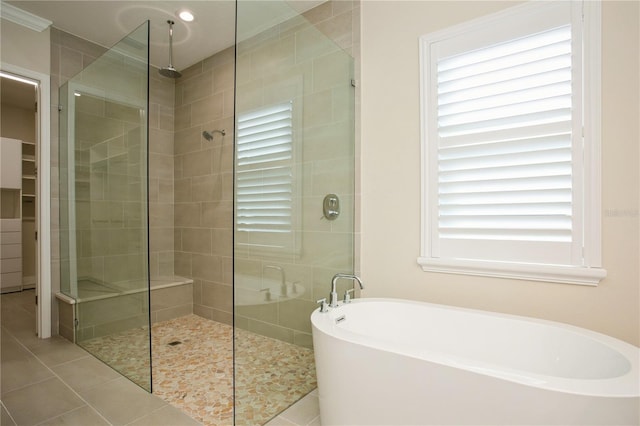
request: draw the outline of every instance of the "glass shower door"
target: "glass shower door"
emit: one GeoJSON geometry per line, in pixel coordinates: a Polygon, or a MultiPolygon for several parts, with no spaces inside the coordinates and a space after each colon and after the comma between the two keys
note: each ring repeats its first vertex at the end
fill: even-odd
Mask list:
{"type": "MultiPolygon", "coordinates": [[[[234,306],[235,420],[238,425],[265,423],[317,387],[309,315],[316,307],[316,300],[328,296],[332,276],[339,272],[354,273],[354,115],[353,58],[283,1],[260,2],[239,0],[237,4],[235,199],[234,262],[234,306]],[[337,214],[324,214],[325,201],[337,214]]],[[[340,280],[340,295],[353,284],[348,280],[340,280]]]]}
{"type": "Polygon", "coordinates": [[[147,184],[148,116],[149,22],[142,25],[106,52],[60,88],[61,109],[60,116],[60,159],[61,291],[75,300],[75,339],[78,344],[145,389],[151,392],[151,368],[149,304],[147,184]]]}

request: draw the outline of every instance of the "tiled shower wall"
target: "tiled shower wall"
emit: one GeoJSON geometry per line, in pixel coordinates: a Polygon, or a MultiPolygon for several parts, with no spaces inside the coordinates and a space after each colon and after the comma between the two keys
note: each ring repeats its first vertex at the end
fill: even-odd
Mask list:
{"type": "MultiPolygon", "coordinates": [[[[153,68],[150,73],[149,146],[150,166],[149,170],[150,266],[152,276],[180,275],[194,279],[193,298],[195,314],[230,324],[232,316],[233,238],[233,121],[234,49],[230,48],[187,68],[179,80],[161,78],[153,68]],[[202,138],[202,130],[226,130],[225,137],[215,132],[213,142],[202,138]]],[[[52,289],[54,293],[60,290],[58,155],[58,87],[105,52],[105,48],[53,28],[51,34],[51,112],[51,165],[52,289]]],[[[329,1],[305,13],[305,18],[324,34],[355,58],[355,78],[359,76],[359,35],[360,9],[357,1],[329,1]]],[[[293,279],[313,280],[313,296],[328,293],[328,281],[335,269],[312,268],[289,275],[293,279]]],[[[297,340],[292,336],[300,334],[298,330],[263,322],[254,322],[252,330],[288,341],[297,340]]],[[[306,327],[304,335],[297,338],[298,343],[309,346],[306,327]]],[[[300,320],[311,306],[309,300],[300,320]]],[[[356,150],[359,136],[356,124],[356,150]]],[[[57,307],[54,302],[54,319],[57,315],[57,307]]],[[[296,28],[288,28],[289,32],[294,33],[296,28]]]]}
{"type": "MultiPolygon", "coordinates": [[[[183,76],[176,81],[175,98],[175,145],[174,149],[175,199],[175,274],[194,279],[194,313],[207,318],[230,324],[232,320],[233,246],[233,166],[234,50],[230,48],[183,70],[183,76]],[[210,142],[201,136],[204,130],[225,130],[226,136],[213,132],[214,139],[210,142]]],[[[310,253],[307,263],[280,262],[287,270],[287,279],[305,282],[308,289],[305,300],[295,301],[284,307],[259,306],[247,317],[239,317],[239,324],[255,332],[306,346],[310,345],[308,314],[316,304],[311,299],[318,294],[324,294],[330,278],[340,265],[323,268],[317,266],[310,253]]],[[[357,57],[359,50],[359,1],[330,1],[304,14],[305,18],[339,47],[357,57]]],[[[244,58],[250,60],[278,60],[283,58],[273,56],[271,35],[256,37],[253,53],[244,58]]],[[[354,224],[348,223],[346,228],[333,227],[333,242],[338,245],[351,247],[351,234],[342,232],[354,224]]],[[[322,167],[331,174],[335,170],[333,162],[322,163],[322,156],[336,154],[324,151],[320,140],[316,139],[317,167],[322,167]]],[[[237,259],[240,268],[260,276],[262,272],[262,260],[237,259]]],[[[276,38],[286,31],[290,40],[296,37],[296,21],[278,26],[276,38]]],[[[313,203],[316,207],[321,200],[320,193],[325,190],[316,185],[313,203]]],[[[332,233],[331,227],[322,222],[314,231],[332,233]]],[[[345,204],[345,217],[353,216],[353,205],[345,204]]],[[[311,247],[314,240],[319,234],[313,231],[306,237],[311,247]]],[[[326,180],[327,176],[316,170],[316,182],[326,180]]],[[[239,73],[247,72],[251,65],[240,63],[239,73]]],[[[353,162],[353,152],[346,161],[353,162]]],[[[307,214],[312,215],[317,211],[309,209],[307,214]]],[[[314,121],[310,114],[306,120],[314,121]]],[[[321,95],[315,97],[322,102],[321,95]]]]}
{"type": "MultiPolygon", "coordinates": [[[[151,276],[174,275],[173,262],[173,145],[174,81],[160,77],[155,69],[151,67],[150,78],[149,135],[149,168],[150,266],[151,276]]],[[[51,32],[51,214],[52,291],[54,294],[60,290],[60,236],[59,205],[58,120],[59,87],[105,52],[105,48],[52,27],[51,32]]],[[[54,300],[52,317],[57,318],[57,305],[54,300]]],[[[58,321],[53,321],[54,329],[58,321]]]]}
{"type": "MultiPolygon", "coordinates": [[[[236,307],[235,326],[302,346],[311,347],[310,313],[316,308],[316,299],[328,296],[332,276],[336,273],[352,271],[354,263],[355,196],[354,167],[355,161],[353,117],[348,98],[357,95],[349,80],[356,77],[357,63],[351,64],[348,54],[359,51],[359,2],[329,1],[305,13],[304,18],[296,17],[238,44],[237,64],[237,114],[292,99],[294,113],[302,115],[299,123],[294,125],[297,170],[302,173],[295,177],[300,189],[292,194],[300,207],[294,222],[302,225],[293,230],[296,248],[292,251],[279,252],[254,245],[250,233],[237,233],[235,257],[236,286],[250,288],[254,293],[280,278],[271,267],[281,267],[288,283],[297,282],[305,290],[276,302],[257,303],[236,307]],[[322,218],[322,202],[325,194],[337,193],[341,201],[341,216],[331,223],[322,218]]],[[[353,285],[350,281],[339,281],[340,294],[353,285]]]]}
{"type": "Polygon", "coordinates": [[[234,84],[234,48],[232,47],[195,64],[182,72],[183,76],[176,81],[175,96],[175,145],[174,149],[175,199],[175,274],[194,279],[194,313],[203,317],[228,324],[232,324],[233,226],[234,84]],[[202,136],[203,131],[210,131],[214,139],[210,141],[202,136]],[[225,131],[225,135],[212,130],[225,131]]]}
{"type": "MultiPolygon", "coordinates": [[[[59,114],[58,110],[59,100],[59,87],[105,52],[105,48],[52,27],[50,31],[51,49],[51,115],[50,150],[51,164],[50,175],[51,207],[50,215],[51,219],[51,289],[53,294],[60,292],[60,219],[59,212],[60,202],[59,179],[59,114]]],[[[56,300],[52,296],[52,333],[57,334],[58,313],[56,300]]]]}
{"type": "Polygon", "coordinates": [[[151,68],[150,72],[149,111],[149,225],[150,273],[151,277],[174,275],[174,151],[174,108],[175,84],[173,80],[160,76],[156,68],[151,68]]]}

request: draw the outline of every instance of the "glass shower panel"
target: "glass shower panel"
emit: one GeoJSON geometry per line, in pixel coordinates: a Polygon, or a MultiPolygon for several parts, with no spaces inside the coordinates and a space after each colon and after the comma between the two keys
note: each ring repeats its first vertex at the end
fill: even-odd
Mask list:
{"type": "Polygon", "coordinates": [[[75,300],[75,339],[78,344],[147,390],[151,390],[148,257],[147,171],[148,53],[149,26],[146,22],[122,40],[61,87],[60,144],[61,290],[75,300]]]}
{"type": "MultiPolygon", "coordinates": [[[[238,425],[265,423],[316,387],[310,318],[318,299],[328,296],[332,276],[339,272],[354,273],[354,115],[353,58],[283,1],[239,1],[237,5],[235,205],[234,236],[234,306],[235,420],[238,425]],[[331,220],[323,216],[323,200],[331,193],[338,199],[340,214],[331,220]]],[[[341,294],[353,284],[349,281],[340,280],[341,294]]]]}

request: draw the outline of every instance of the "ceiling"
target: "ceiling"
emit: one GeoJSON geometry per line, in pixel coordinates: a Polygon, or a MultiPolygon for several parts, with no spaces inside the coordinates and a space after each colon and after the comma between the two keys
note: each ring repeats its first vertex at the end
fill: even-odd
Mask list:
{"type": "MultiPolygon", "coordinates": [[[[235,42],[236,4],[235,0],[165,1],[144,0],[130,1],[105,1],[9,0],[7,3],[53,22],[53,26],[64,31],[106,47],[112,46],[140,25],[146,20],[150,20],[150,63],[160,69],[168,64],[169,37],[167,20],[171,19],[175,22],[173,39],[173,64],[176,69],[181,70],[234,44],[235,42]],[[188,9],[194,13],[195,21],[188,23],[181,21],[177,16],[177,12],[182,9],[188,9]]],[[[327,0],[243,1],[238,4],[240,18],[239,39],[250,36],[273,25],[320,4],[327,0]]]]}

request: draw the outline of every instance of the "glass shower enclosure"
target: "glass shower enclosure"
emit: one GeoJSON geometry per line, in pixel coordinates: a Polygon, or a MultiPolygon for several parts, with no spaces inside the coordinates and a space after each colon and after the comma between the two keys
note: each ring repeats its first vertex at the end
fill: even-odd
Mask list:
{"type": "Polygon", "coordinates": [[[148,252],[148,137],[149,25],[147,21],[60,87],[60,139],[59,162],[61,273],[61,291],[74,301],[74,333],[76,343],[145,389],[151,392],[151,379],[148,252]]]}
{"type": "MultiPolygon", "coordinates": [[[[237,4],[235,173],[234,250],[234,352],[235,424],[264,424],[314,389],[316,384],[310,317],[318,299],[328,297],[332,277],[338,272],[354,273],[354,66],[352,57],[318,28],[283,1],[254,1],[238,0],[237,4]]],[[[350,281],[340,280],[340,295],[353,286],[350,281]]]]}
{"type": "MultiPolygon", "coordinates": [[[[354,64],[351,55],[284,1],[236,1],[236,32],[234,90],[224,91],[225,102],[233,95],[235,128],[226,128],[227,141],[234,140],[233,155],[215,155],[224,173],[233,169],[233,191],[223,191],[222,199],[206,199],[209,207],[225,206],[209,234],[212,241],[220,235],[218,252],[233,254],[233,290],[207,293],[233,325],[233,397],[234,425],[264,424],[317,387],[310,318],[318,299],[328,296],[333,275],[354,272],[354,64]],[[234,226],[232,242],[227,236],[226,220],[234,226]],[[234,209],[226,208],[233,198],[234,209]]],[[[61,291],[74,301],[76,343],[150,392],[152,387],[149,300],[148,185],[149,23],[145,23],[60,88],[60,189],[61,291]]],[[[189,266],[182,275],[194,280],[193,301],[202,298],[204,280],[215,281],[212,268],[201,268],[204,276],[197,276],[189,266]]],[[[217,273],[227,279],[231,263],[221,263],[217,273]]],[[[353,286],[349,280],[340,280],[338,290],[341,295],[353,286]]],[[[193,132],[199,141],[204,127],[193,132]]],[[[172,228],[179,229],[177,218],[172,228]]]]}

